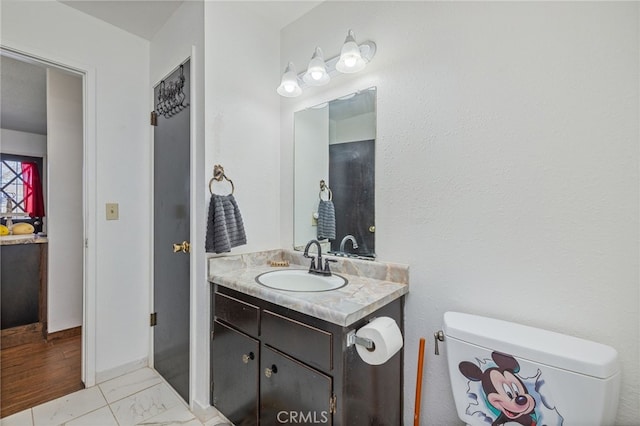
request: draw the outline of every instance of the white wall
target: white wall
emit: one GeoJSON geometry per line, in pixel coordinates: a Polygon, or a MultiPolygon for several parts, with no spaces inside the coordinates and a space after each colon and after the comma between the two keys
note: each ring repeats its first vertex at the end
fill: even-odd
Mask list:
{"type": "Polygon", "coordinates": [[[83,161],[83,88],[82,77],[48,67],[47,72],[47,164],[46,170],[48,185],[46,199],[48,200],[46,215],[47,234],[49,239],[48,248],[47,312],[49,333],[83,325],[83,199],[82,173],[83,161]]]}
{"type": "Polygon", "coordinates": [[[0,147],[0,151],[4,153],[37,157],[46,157],[47,149],[47,136],[43,135],[6,129],[0,129],[0,139],[1,143],[0,147]]]}
{"type": "Polygon", "coordinates": [[[192,126],[191,157],[191,273],[192,277],[191,302],[191,376],[190,395],[193,403],[191,408],[198,409],[209,405],[209,285],[207,279],[204,247],[206,208],[203,193],[208,181],[205,177],[204,150],[204,6],[202,1],[187,1],[181,5],[151,41],[150,72],[151,85],[156,84],[187,58],[191,56],[191,95],[190,110],[192,126]],[[192,46],[195,51],[192,55],[192,46]]]}
{"type": "Polygon", "coordinates": [[[331,120],[330,124],[330,144],[359,141],[375,139],[376,121],[376,112],[371,112],[337,120],[331,120]]]}
{"type": "Polygon", "coordinates": [[[95,359],[88,360],[99,374],[120,366],[146,359],[148,352],[149,330],[148,324],[150,259],[149,248],[150,189],[149,124],[149,42],[54,1],[36,1],[30,2],[2,1],[1,43],[6,46],[88,70],[94,80],[83,89],[94,94],[95,103],[88,108],[96,114],[83,117],[95,131],[86,135],[90,142],[85,160],[85,175],[89,178],[86,196],[89,201],[86,227],[90,246],[85,252],[88,264],[89,287],[95,306],[87,315],[95,315],[95,332],[89,334],[89,345],[95,345],[95,359]],[[105,218],[106,202],[119,202],[120,220],[107,222],[105,218]]]}
{"type": "MultiPolygon", "coordinates": [[[[294,131],[296,143],[294,149],[295,164],[305,165],[296,171],[294,179],[296,203],[294,207],[295,220],[294,241],[294,246],[304,248],[308,241],[312,239],[317,239],[317,221],[312,221],[313,213],[317,213],[318,209],[320,192],[320,180],[324,180],[330,188],[329,173],[329,107],[323,108],[310,108],[296,113],[297,121],[294,131]]],[[[322,199],[327,199],[326,192],[322,199]]]]}
{"type": "Polygon", "coordinates": [[[405,311],[405,423],[412,423],[419,337],[428,338],[421,422],[430,425],[457,424],[445,358],[433,356],[433,332],[441,328],[443,312],[453,310],[481,314],[555,330],[611,345],[619,351],[623,377],[617,425],[636,425],[639,417],[639,183],[638,162],[639,74],[638,3],[372,2],[325,2],[282,31],[280,69],[291,60],[302,70],[317,44],[328,58],[337,55],[349,27],[360,41],[376,41],[379,52],[363,73],[336,77],[328,86],[308,90],[301,98],[281,100],[282,226],[284,246],[291,246],[292,150],[293,112],[369,86],[377,86],[376,247],[380,259],[410,264],[411,284],[405,311]]]}
{"type": "MultiPolygon", "coordinates": [[[[212,177],[214,164],[222,164],[226,174],[235,184],[235,194],[244,222],[248,244],[232,249],[233,253],[251,252],[273,248],[280,241],[280,176],[279,95],[275,92],[280,80],[279,51],[279,29],[268,23],[254,11],[254,6],[263,2],[217,2],[205,2],[205,70],[206,74],[205,97],[206,119],[205,136],[205,168],[208,180],[212,177]]],[[[227,193],[228,187],[221,183],[213,187],[223,193],[227,193]]],[[[203,188],[208,203],[208,189],[203,188]]]]}
{"type": "MultiPolygon", "coordinates": [[[[204,159],[205,181],[209,182],[213,174],[214,164],[220,164],[224,167],[226,175],[234,182],[235,190],[234,196],[241,212],[248,244],[232,249],[232,254],[270,249],[279,244],[280,228],[279,97],[275,90],[279,81],[279,29],[267,23],[253,10],[255,2],[206,2],[204,4],[205,57],[205,146],[204,159]]],[[[203,364],[208,358],[208,348],[201,347],[200,354],[207,353],[207,359],[198,364],[200,369],[196,374],[209,381],[208,368],[203,364]]],[[[209,314],[209,298],[202,294],[198,308],[199,315],[209,314]]],[[[229,189],[228,184],[215,182],[213,190],[226,194],[229,189]]],[[[210,196],[208,186],[201,186],[201,194],[208,208],[210,196]]],[[[200,404],[208,402],[208,393],[199,389],[200,404]]],[[[208,346],[209,338],[202,340],[202,344],[208,346]]]]}

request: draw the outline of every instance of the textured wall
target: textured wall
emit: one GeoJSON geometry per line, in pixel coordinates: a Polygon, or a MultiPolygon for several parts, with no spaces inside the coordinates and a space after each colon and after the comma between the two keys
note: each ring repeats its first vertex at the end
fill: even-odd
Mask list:
{"type": "MultiPolygon", "coordinates": [[[[405,390],[405,423],[409,424],[413,415],[418,339],[428,338],[422,422],[431,425],[457,424],[444,356],[434,357],[432,333],[440,328],[444,311],[451,310],[494,316],[610,344],[618,350],[624,373],[617,424],[636,425],[639,417],[639,292],[638,55],[638,3],[586,3],[326,2],[281,31],[281,66],[290,60],[303,70],[317,44],[328,58],[338,53],[348,28],[353,28],[359,40],[375,40],[379,53],[363,74],[338,76],[326,87],[310,89],[298,99],[281,99],[282,165],[292,162],[292,112],[370,86],[378,86],[378,115],[376,203],[377,251],[381,260],[409,263],[411,270],[411,289],[406,303],[405,390]]],[[[291,243],[291,171],[283,170],[282,225],[284,247],[291,243]]]]}
{"type": "MultiPolygon", "coordinates": [[[[279,222],[280,194],[279,133],[279,96],[274,92],[279,82],[278,50],[279,30],[254,11],[254,2],[217,2],[205,2],[205,70],[206,74],[205,95],[205,169],[208,181],[212,176],[214,164],[222,164],[226,174],[235,184],[235,196],[243,217],[248,244],[233,249],[234,253],[250,252],[273,248],[280,238],[279,222]]],[[[217,193],[227,194],[229,190],[228,184],[214,183],[217,193]]]]}

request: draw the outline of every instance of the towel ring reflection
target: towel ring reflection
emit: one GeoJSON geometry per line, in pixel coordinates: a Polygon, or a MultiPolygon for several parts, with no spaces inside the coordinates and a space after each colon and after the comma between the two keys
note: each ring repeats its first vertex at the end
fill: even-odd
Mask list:
{"type": "Polygon", "coordinates": [[[319,199],[322,200],[322,193],[326,190],[328,194],[328,201],[331,201],[332,199],[332,193],[331,189],[327,186],[324,180],[321,180],[320,182],[320,186],[319,199]]]}
{"type": "Polygon", "coordinates": [[[213,195],[213,190],[212,185],[214,180],[220,182],[224,180],[226,180],[230,183],[231,187],[231,194],[233,194],[235,189],[233,182],[226,176],[224,172],[224,168],[220,165],[214,165],[214,173],[212,178],[210,179],[209,184],[209,189],[211,194],[213,195]]]}

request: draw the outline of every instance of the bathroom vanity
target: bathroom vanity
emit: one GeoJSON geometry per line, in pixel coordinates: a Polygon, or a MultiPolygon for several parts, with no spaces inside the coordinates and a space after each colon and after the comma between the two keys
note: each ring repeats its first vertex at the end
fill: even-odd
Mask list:
{"type": "Polygon", "coordinates": [[[389,281],[389,268],[377,262],[346,261],[335,267],[350,283],[337,290],[322,292],[295,292],[270,289],[257,283],[254,277],[273,268],[268,265],[269,259],[296,261],[289,268],[302,269],[307,261],[300,254],[281,250],[253,255],[243,255],[210,259],[210,278],[212,285],[211,401],[235,425],[251,424],[272,425],[286,423],[344,425],[397,425],[402,423],[402,398],[403,356],[402,349],[382,365],[371,365],[363,362],[348,336],[376,317],[392,317],[403,330],[403,297],[408,291],[405,272],[403,282],[389,281]],[[367,268],[372,269],[382,268],[382,276],[371,278],[364,276],[367,268]]]}

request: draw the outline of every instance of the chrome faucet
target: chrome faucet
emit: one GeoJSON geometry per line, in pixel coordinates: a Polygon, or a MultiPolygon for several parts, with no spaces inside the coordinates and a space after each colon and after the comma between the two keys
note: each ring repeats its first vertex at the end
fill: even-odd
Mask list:
{"type": "Polygon", "coordinates": [[[347,241],[351,241],[353,249],[357,249],[359,247],[357,242],[354,236],[350,234],[347,234],[342,240],[340,244],[340,252],[345,253],[345,246],[347,241]]]}
{"type": "Polygon", "coordinates": [[[306,246],[304,252],[304,258],[311,258],[311,265],[310,263],[309,273],[315,274],[326,275],[331,275],[331,272],[329,268],[329,262],[337,262],[332,259],[326,259],[325,262],[324,268],[323,270],[322,261],[321,246],[318,240],[313,239],[309,241],[306,246]],[[317,264],[315,258],[311,255],[309,255],[309,249],[312,244],[315,244],[317,247],[317,264]]]}

